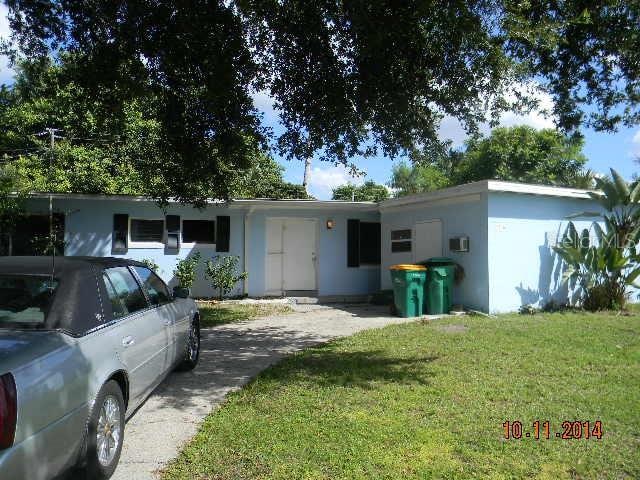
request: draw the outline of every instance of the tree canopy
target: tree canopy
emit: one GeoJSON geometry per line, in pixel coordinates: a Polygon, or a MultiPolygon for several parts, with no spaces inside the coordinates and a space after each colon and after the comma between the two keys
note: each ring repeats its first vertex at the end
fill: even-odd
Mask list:
{"type": "Polygon", "coordinates": [[[594,173],[583,168],[587,160],[582,151],[583,139],[565,135],[555,129],[544,129],[538,130],[528,126],[497,127],[486,137],[477,136],[467,141],[464,149],[458,151],[452,150],[429,161],[425,157],[410,165],[402,162],[394,167],[390,184],[395,191],[396,196],[403,196],[481,180],[492,179],[539,184],[593,188],[594,173]]]}
{"type": "MultiPolygon", "coordinates": [[[[96,121],[93,102],[85,95],[85,90],[74,83],[65,81],[67,69],[74,67],[65,62],[54,66],[49,60],[32,62],[21,61],[14,86],[0,90],[0,158],[11,165],[12,179],[21,181],[21,191],[41,191],[145,195],[164,199],[172,194],[167,184],[174,171],[162,165],[166,157],[162,150],[161,132],[157,121],[145,118],[146,103],[136,99],[127,105],[120,126],[96,121]],[[57,125],[55,148],[50,150],[49,135],[36,135],[50,125],[57,125]]],[[[257,145],[250,156],[248,167],[231,169],[225,173],[225,190],[230,197],[308,198],[303,186],[288,183],[283,180],[283,168],[257,145]]],[[[202,198],[215,196],[220,190],[217,186],[201,182],[199,194],[202,198]]]]}
{"type": "Polygon", "coordinates": [[[410,165],[405,162],[401,162],[393,167],[391,180],[389,185],[394,191],[395,196],[403,196],[445,188],[450,185],[450,180],[442,169],[437,165],[425,165],[418,163],[410,165]]]}
{"type": "Polygon", "coordinates": [[[379,202],[388,198],[389,198],[389,190],[383,185],[377,184],[373,181],[369,180],[361,185],[349,184],[339,186],[332,191],[332,200],[359,201],[364,201],[379,202]]]}
{"type": "Polygon", "coordinates": [[[163,179],[156,192],[159,197],[174,196],[188,201],[202,199],[214,185],[218,196],[229,195],[226,179],[230,170],[247,167],[258,145],[265,147],[273,137],[262,125],[251,95],[263,91],[272,97],[285,129],[273,139],[280,153],[291,158],[306,158],[315,153],[328,160],[347,162],[355,155],[422,153],[440,148],[437,125],[444,114],[458,118],[471,132],[488,117],[495,120],[502,111],[533,106],[534,98],[525,92],[536,83],[553,97],[559,126],[572,134],[583,124],[602,131],[639,123],[640,81],[640,3],[609,0],[595,3],[503,0],[375,2],[231,0],[198,0],[186,3],[163,0],[120,0],[105,2],[80,2],[73,0],[4,0],[9,8],[13,42],[4,49],[16,57],[72,59],[74,68],[67,69],[65,82],[83,91],[96,131],[125,132],[129,123],[128,111],[133,108],[141,113],[136,126],[157,136],[157,156],[137,157],[138,171],[149,171],[163,179]]]}
{"type": "Polygon", "coordinates": [[[576,178],[580,178],[583,167],[587,159],[582,152],[583,140],[569,137],[553,129],[545,129],[537,130],[528,126],[508,127],[495,128],[488,137],[470,139],[466,145],[466,150],[455,168],[452,180],[455,185],[486,179],[510,180],[519,182],[570,186],[575,184],[576,178]]]}

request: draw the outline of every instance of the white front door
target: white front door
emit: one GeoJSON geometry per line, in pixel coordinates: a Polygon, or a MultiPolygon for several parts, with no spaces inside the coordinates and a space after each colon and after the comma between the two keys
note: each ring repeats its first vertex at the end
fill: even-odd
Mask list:
{"type": "Polygon", "coordinates": [[[433,257],[439,257],[443,255],[442,242],[442,224],[440,220],[433,220],[429,221],[416,223],[414,229],[414,262],[418,262],[426,260],[433,257]]]}
{"type": "Polygon", "coordinates": [[[316,278],[316,236],[317,226],[315,220],[305,219],[285,219],[273,218],[267,220],[267,247],[266,270],[266,289],[269,294],[280,294],[285,291],[312,291],[317,289],[316,278]]]}

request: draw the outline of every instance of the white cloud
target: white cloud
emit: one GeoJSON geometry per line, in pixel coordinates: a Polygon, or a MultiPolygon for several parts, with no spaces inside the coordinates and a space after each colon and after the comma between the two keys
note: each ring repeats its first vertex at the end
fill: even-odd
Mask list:
{"type": "Polygon", "coordinates": [[[359,185],[365,182],[363,177],[354,177],[350,175],[349,169],[341,165],[336,166],[320,167],[316,166],[311,168],[308,185],[309,193],[313,196],[319,199],[331,199],[332,195],[332,190],[337,187],[349,183],[359,185]]]}
{"type": "MultiPolygon", "coordinates": [[[[8,58],[4,56],[0,55],[0,84],[7,83],[12,81],[14,73],[9,65],[8,58]]],[[[8,19],[8,8],[4,4],[0,4],[0,39],[7,39],[10,34],[8,19]]]]}
{"type": "MultiPolygon", "coordinates": [[[[550,128],[554,128],[555,126],[553,118],[550,113],[553,107],[553,99],[549,94],[532,86],[528,86],[536,90],[531,94],[538,104],[537,108],[527,113],[505,112],[499,117],[499,126],[528,125],[537,129],[550,128]]],[[[441,123],[439,134],[442,139],[448,139],[452,141],[454,147],[461,147],[467,137],[467,133],[461,123],[456,119],[447,115],[441,123]]],[[[523,85],[518,85],[513,88],[513,93],[506,95],[507,100],[513,102],[516,100],[516,93],[524,93],[527,87],[523,85]]],[[[488,123],[480,125],[480,132],[485,135],[489,133],[491,129],[488,123]]]]}

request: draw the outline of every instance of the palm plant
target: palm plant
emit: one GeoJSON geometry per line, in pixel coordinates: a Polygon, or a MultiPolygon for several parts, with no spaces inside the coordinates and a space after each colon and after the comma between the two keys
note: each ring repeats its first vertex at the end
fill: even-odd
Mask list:
{"type": "MultiPolygon", "coordinates": [[[[611,169],[611,178],[600,178],[595,180],[600,192],[591,192],[590,196],[601,204],[607,213],[599,214],[604,220],[604,229],[595,221],[589,229],[585,229],[579,234],[573,222],[570,221],[561,243],[553,248],[566,264],[564,280],[579,286],[583,294],[582,304],[586,309],[593,310],[623,308],[629,296],[629,287],[640,288],[634,283],[640,275],[639,256],[636,245],[640,237],[640,210],[638,206],[640,199],[640,184],[631,188],[627,183],[616,171],[611,169]],[[592,231],[595,235],[595,242],[592,241],[592,231]]],[[[584,212],[575,216],[585,216],[584,212]]]]}
{"type": "Polygon", "coordinates": [[[640,208],[638,208],[640,200],[640,182],[630,185],[613,169],[611,169],[611,177],[602,177],[596,179],[596,186],[599,191],[588,193],[591,197],[599,202],[608,213],[602,216],[608,229],[616,232],[618,236],[617,240],[620,245],[625,245],[630,241],[634,241],[637,231],[640,227],[640,208]]]}

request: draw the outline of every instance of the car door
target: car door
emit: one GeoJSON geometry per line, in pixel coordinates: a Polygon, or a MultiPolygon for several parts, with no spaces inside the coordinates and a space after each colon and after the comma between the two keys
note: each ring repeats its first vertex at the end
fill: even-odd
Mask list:
{"type": "Polygon", "coordinates": [[[162,371],[166,372],[172,369],[175,363],[177,355],[176,336],[176,322],[178,319],[178,312],[173,303],[172,297],[166,284],[152,271],[149,268],[140,266],[131,267],[135,272],[152,307],[162,329],[163,334],[158,336],[157,340],[159,344],[157,348],[161,351],[162,363],[162,371]]]}
{"type": "Polygon", "coordinates": [[[112,305],[114,319],[118,319],[116,326],[110,333],[115,336],[114,340],[119,357],[126,368],[129,378],[130,398],[135,402],[140,401],[155,384],[161,372],[157,357],[157,333],[159,321],[154,321],[154,316],[147,299],[132,271],[126,265],[105,269],[103,276],[109,299],[112,305]]]}

